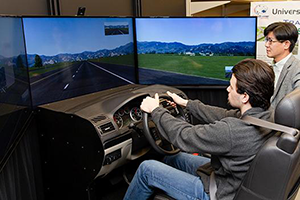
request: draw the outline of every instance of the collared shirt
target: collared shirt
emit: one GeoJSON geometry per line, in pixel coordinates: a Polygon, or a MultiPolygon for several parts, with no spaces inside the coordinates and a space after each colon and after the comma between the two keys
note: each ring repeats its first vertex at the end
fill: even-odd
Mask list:
{"type": "Polygon", "coordinates": [[[290,54],[278,62],[276,63],[273,62],[272,67],[273,65],[273,70],[275,74],[275,79],[274,83],[275,89],[281,72],[284,66],[287,61],[292,55],[292,53],[290,53],[290,54]]]}

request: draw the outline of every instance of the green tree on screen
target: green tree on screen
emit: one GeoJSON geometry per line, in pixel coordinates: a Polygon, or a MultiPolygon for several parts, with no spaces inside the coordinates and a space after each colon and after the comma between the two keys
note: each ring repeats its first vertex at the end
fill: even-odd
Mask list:
{"type": "Polygon", "coordinates": [[[24,69],[25,67],[24,63],[23,62],[22,56],[20,55],[18,55],[16,62],[17,67],[21,69],[24,69]]]}
{"type": "Polygon", "coordinates": [[[42,61],[42,60],[39,55],[36,55],[35,58],[35,62],[34,67],[41,68],[43,66],[42,61]]]}

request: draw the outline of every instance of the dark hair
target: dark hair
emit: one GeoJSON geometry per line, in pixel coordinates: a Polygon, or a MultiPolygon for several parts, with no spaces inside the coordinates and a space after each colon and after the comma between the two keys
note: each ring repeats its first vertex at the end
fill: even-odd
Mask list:
{"type": "Polygon", "coordinates": [[[239,94],[247,93],[249,96],[249,101],[252,107],[260,107],[266,110],[270,107],[270,99],[273,94],[274,90],[274,82],[275,76],[272,67],[263,61],[254,59],[245,59],[238,63],[233,67],[232,71],[234,75],[237,80],[236,87],[239,94]]]}
{"type": "Polygon", "coordinates": [[[284,41],[289,40],[291,44],[289,50],[291,52],[292,52],[294,48],[298,38],[298,32],[297,28],[294,24],[287,22],[276,22],[267,26],[264,31],[264,36],[266,37],[272,31],[278,41],[284,41]]]}

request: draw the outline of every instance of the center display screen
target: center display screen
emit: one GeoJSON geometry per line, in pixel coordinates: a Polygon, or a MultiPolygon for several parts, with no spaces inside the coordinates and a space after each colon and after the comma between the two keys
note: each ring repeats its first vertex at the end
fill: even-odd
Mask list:
{"type": "Polygon", "coordinates": [[[211,17],[209,18],[136,18],[136,30],[139,76],[139,83],[144,84],[188,85],[228,85],[231,74],[231,69],[233,65],[246,58],[256,58],[256,17],[211,17]]]}
{"type": "Polygon", "coordinates": [[[33,105],[36,106],[47,103],[66,99],[107,89],[123,85],[136,83],[136,71],[134,63],[134,51],[132,18],[127,18],[71,17],[24,17],[23,20],[28,63],[33,105]]]}

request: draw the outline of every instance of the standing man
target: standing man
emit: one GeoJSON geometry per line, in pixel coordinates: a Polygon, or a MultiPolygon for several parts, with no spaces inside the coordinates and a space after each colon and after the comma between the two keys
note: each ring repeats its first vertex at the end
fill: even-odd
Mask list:
{"type": "Polygon", "coordinates": [[[216,193],[217,200],[232,200],[234,197],[252,161],[262,145],[271,135],[269,130],[262,131],[242,120],[241,117],[246,116],[251,116],[262,119],[268,120],[272,112],[268,110],[270,103],[270,99],[273,94],[274,88],[274,73],[271,67],[263,61],[252,59],[247,59],[240,62],[233,67],[233,74],[227,89],[229,103],[237,110],[228,110],[217,107],[205,105],[201,102],[197,100],[186,100],[173,93],[167,92],[173,99],[175,103],[181,106],[185,106],[194,117],[205,123],[204,125],[193,125],[180,119],[174,117],[164,108],[159,107],[159,98],[157,93],[154,98],[148,97],[144,99],[141,105],[141,109],[146,112],[151,114],[152,119],[163,137],[186,153],[181,153],[171,156],[164,157],[164,163],[153,160],[144,161],[137,170],[124,198],[126,200],[147,200],[153,193],[155,188],[159,188],[174,198],[182,200],[187,199],[192,199],[209,200],[209,176],[204,167],[211,162],[209,158],[187,154],[194,152],[207,153],[211,154],[213,161],[218,161],[219,165],[213,165],[217,188],[216,193]]]}
{"type": "Polygon", "coordinates": [[[275,75],[275,84],[274,82],[275,89],[274,94],[271,99],[271,103],[272,107],[275,107],[281,99],[296,88],[300,86],[300,61],[293,56],[292,53],[298,38],[298,31],[295,25],[291,23],[283,22],[276,22],[269,25],[264,31],[266,52],[268,57],[273,59],[273,68],[275,75]]]}

